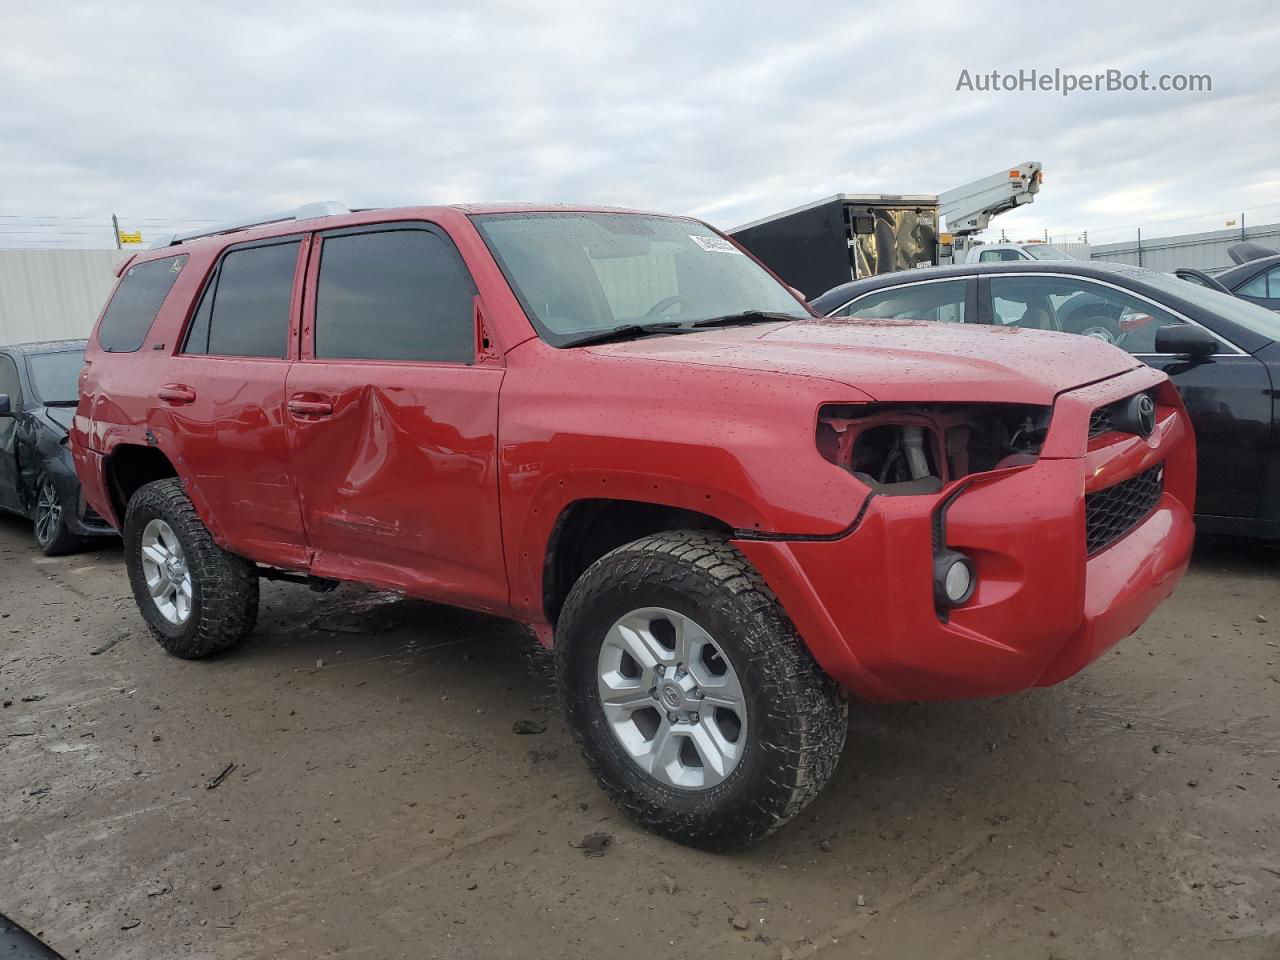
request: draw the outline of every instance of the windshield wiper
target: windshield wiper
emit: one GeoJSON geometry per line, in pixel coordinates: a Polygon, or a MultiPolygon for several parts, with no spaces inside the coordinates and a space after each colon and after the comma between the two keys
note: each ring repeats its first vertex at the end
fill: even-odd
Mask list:
{"type": "Polygon", "coordinates": [[[48,407],[74,407],[78,406],[78,400],[51,400],[49,401],[44,401],[43,406],[48,407]]]}
{"type": "Polygon", "coordinates": [[[688,326],[679,322],[664,321],[644,324],[630,324],[594,333],[590,333],[563,343],[563,347],[574,347],[625,340],[652,334],[664,333],[687,332],[688,326]]]}
{"type": "Polygon", "coordinates": [[[789,322],[803,319],[803,317],[777,312],[749,310],[736,313],[703,319],[689,324],[689,328],[700,328],[739,324],[785,321],[789,322]]]}

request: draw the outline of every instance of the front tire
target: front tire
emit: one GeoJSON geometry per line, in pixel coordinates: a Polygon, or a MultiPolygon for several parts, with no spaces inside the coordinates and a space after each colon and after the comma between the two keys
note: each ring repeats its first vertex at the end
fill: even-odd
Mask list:
{"type": "Polygon", "coordinates": [[[127,568],[136,603],[153,635],[167,652],[184,659],[200,658],[235,647],[253,630],[258,612],[259,584],[255,568],[249,561],[220,549],[200,519],[178,479],[165,479],[141,486],[129,502],[124,525],[124,545],[127,568]]]}
{"type": "Polygon", "coordinates": [[[561,614],[556,635],[557,672],[567,720],[603,790],[640,825],[682,844],[715,851],[744,847],[763,838],[800,812],[830,779],[843,747],[848,707],[837,685],[821,671],[760,576],[724,536],[700,531],[662,533],[620,547],[594,563],[572,588],[561,614]]]}
{"type": "Polygon", "coordinates": [[[37,543],[46,556],[57,556],[73,552],[81,546],[82,540],[69,529],[65,507],[57,487],[50,476],[43,474],[38,481],[34,521],[34,530],[37,543]]]}

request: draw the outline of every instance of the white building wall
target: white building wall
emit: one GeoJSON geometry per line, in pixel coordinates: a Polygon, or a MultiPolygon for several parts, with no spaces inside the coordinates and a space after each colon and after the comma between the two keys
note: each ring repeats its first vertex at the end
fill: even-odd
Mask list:
{"type": "Polygon", "coordinates": [[[116,250],[0,250],[0,345],[54,339],[81,338],[88,336],[116,280],[115,269],[132,252],[116,250]]]}
{"type": "Polygon", "coordinates": [[[1139,245],[1137,240],[1091,246],[1090,259],[1138,265],[1160,271],[1169,272],[1182,267],[1206,269],[1233,265],[1227,249],[1246,238],[1280,250],[1280,223],[1248,227],[1242,232],[1237,228],[1193,234],[1143,239],[1139,245]]]}

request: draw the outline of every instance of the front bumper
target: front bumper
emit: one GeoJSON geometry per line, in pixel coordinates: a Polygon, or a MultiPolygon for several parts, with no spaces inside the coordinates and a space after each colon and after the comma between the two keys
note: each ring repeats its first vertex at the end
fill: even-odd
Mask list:
{"type": "Polygon", "coordinates": [[[876,701],[933,700],[985,697],[1056,683],[1076,673],[1134,630],[1171,593],[1188,565],[1193,540],[1194,438],[1176,393],[1161,373],[1145,369],[1059,396],[1040,459],[1031,467],[971,478],[946,509],[945,545],[973,558],[979,582],[972,599],[943,618],[933,599],[934,511],[956,486],[932,496],[875,497],[854,531],[838,539],[736,540],[776,594],[819,663],[835,679],[861,697],[876,701]],[[1164,489],[1154,508],[1122,538],[1090,558],[1085,547],[1085,494],[1114,485],[1157,464],[1164,464],[1164,489]],[[1087,441],[1089,413],[1101,405],[1148,388],[1158,391],[1158,427],[1150,438],[1112,434],[1104,444],[1087,441]]]}

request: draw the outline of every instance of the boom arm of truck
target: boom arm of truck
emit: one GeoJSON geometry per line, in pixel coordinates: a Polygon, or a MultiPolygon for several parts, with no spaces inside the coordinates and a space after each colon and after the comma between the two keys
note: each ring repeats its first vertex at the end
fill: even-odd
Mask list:
{"type": "MultiPolygon", "coordinates": [[[[939,194],[940,213],[945,219],[947,231],[959,238],[966,238],[987,228],[993,216],[1033,201],[1042,181],[1042,163],[1031,161],[939,194]]],[[[961,242],[957,246],[968,245],[961,242]]]]}

